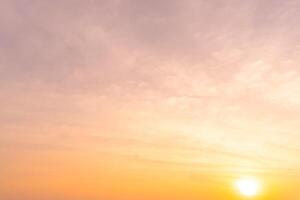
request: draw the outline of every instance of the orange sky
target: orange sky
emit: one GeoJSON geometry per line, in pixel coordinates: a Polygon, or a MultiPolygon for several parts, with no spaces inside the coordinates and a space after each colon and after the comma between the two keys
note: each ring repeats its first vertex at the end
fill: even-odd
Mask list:
{"type": "Polygon", "coordinates": [[[262,182],[262,190],[254,199],[265,200],[300,199],[300,148],[300,69],[298,65],[300,61],[300,1],[258,0],[245,1],[233,0],[226,1],[216,0],[166,0],[162,1],[144,0],[47,0],[41,1],[1,0],[0,5],[0,100],[1,104],[0,121],[0,200],[212,200],[245,199],[234,189],[234,183],[239,177],[254,176],[262,182]]]}

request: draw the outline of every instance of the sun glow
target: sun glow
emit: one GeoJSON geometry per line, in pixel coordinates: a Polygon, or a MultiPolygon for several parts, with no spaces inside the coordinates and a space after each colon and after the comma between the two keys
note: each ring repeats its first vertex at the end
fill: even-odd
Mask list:
{"type": "Polygon", "coordinates": [[[254,178],[240,178],[235,182],[235,186],[239,193],[245,196],[250,197],[257,195],[259,191],[261,186],[259,182],[259,181],[254,178]]]}

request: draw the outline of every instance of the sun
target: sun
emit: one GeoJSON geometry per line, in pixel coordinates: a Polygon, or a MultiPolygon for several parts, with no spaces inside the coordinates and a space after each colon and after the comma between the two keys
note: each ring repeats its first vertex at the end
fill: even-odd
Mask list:
{"type": "Polygon", "coordinates": [[[257,195],[259,191],[261,186],[259,181],[254,178],[250,178],[248,177],[246,178],[242,178],[238,179],[235,183],[235,186],[239,193],[244,196],[248,197],[252,197],[257,195]]]}

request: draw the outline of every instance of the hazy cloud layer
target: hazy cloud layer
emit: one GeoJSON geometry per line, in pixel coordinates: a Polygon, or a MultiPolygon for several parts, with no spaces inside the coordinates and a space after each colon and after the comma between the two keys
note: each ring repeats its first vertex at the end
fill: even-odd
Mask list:
{"type": "MultiPolygon", "coordinates": [[[[1,0],[0,5],[0,92],[1,109],[0,118],[0,155],[11,160],[0,167],[12,174],[18,171],[18,157],[24,154],[28,156],[38,154],[53,155],[57,153],[77,155],[83,152],[99,152],[99,163],[103,154],[121,158],[130,163],[183,166],[191,169],[195,164],[199,170],[209,168],[213,173],[224,170],[229,174],[238,168],[242,171],[248,168],[259,173],[269,173],[285,171],[299,176],[300,164],[299,156],[300,76],[300,27],[300,1],[259,0],[247,1],[231,0],[227,1],[171,0],[160,1],[146,0],[84,0],[39,1],[1,0]]],[[[42,165],[38,158],[35,163],[42,165]]]]}

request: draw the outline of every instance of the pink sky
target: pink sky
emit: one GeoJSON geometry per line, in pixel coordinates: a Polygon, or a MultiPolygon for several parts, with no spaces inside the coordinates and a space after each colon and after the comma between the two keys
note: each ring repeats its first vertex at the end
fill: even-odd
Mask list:
{"type": "Polygon", "coordinates": [[[46,0],[42,1],[26,0],[0,0],[0,100],[1,104],[0,121],[0,200],[154,200],[238,199],[232,191],[231,182],[241,175],[250,175],[261,178],[267,187],[261,199],[300,199],[299,187],[300,169],[300,67],[300,0],[256,0],[247,1],[233,0],[166,0],[162,1],[148,0],[46,0]]]}

